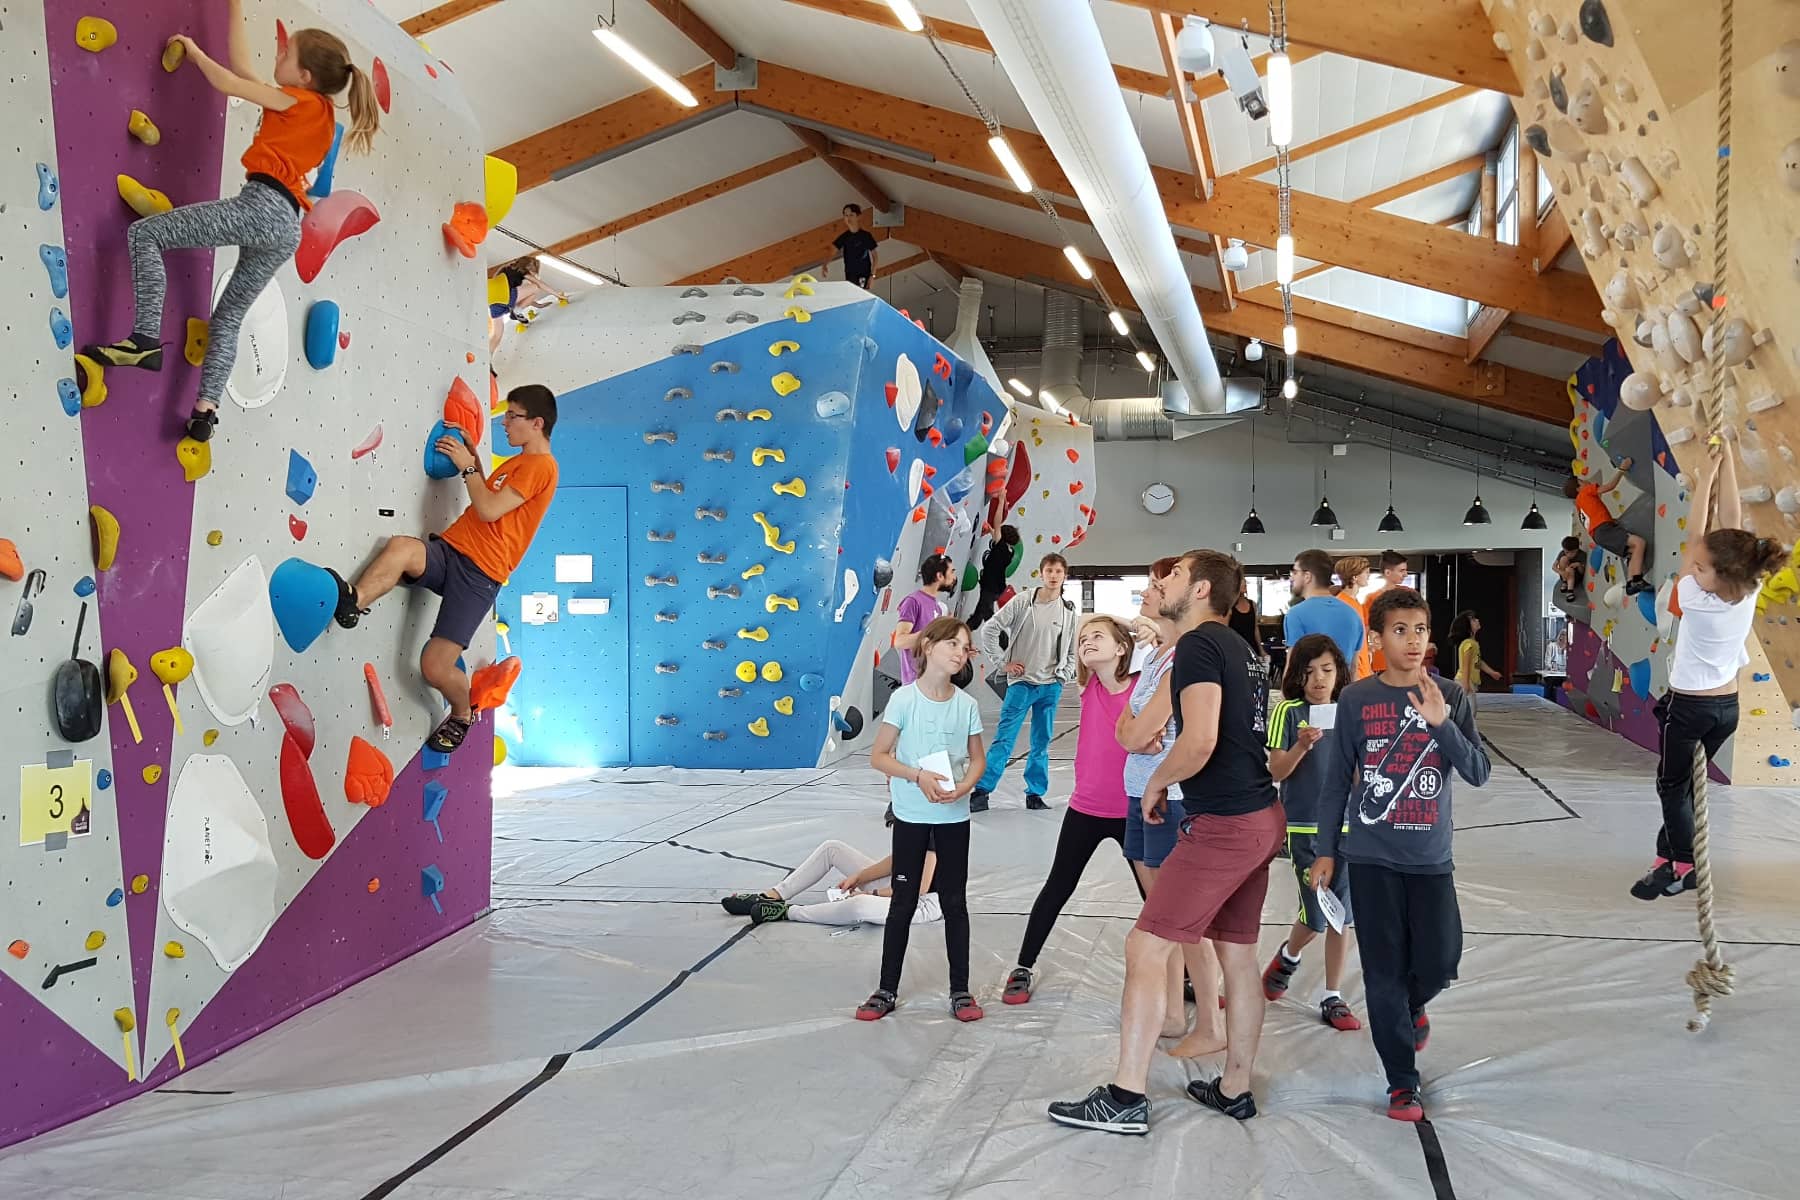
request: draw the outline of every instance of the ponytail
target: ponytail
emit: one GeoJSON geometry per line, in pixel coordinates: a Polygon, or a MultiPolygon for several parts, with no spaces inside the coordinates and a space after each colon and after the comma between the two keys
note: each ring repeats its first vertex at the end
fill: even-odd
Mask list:
{"type": "Polygon", "coordinates": [[[1769,574],[1781,569],[1788,557],[1788,551],[1777,540],[1765,537],[1757,539],[1752,550],[1753,561],[1758,564],[1759,574],[1769,574]]]}
{"type": "Polygon", "coordinates": [[[380,112],[371,79],[351,61],[346,44],[335,35],[320,29],[311,28],[298,31],[291,38],[300,66],[311,75],[315,89],[325,96],[335,96],[348,88],[347,106],[351,120],[344,139],[352,153],[365,154],[370,151],[380,120],[380,112]]]}
{"type": "Polygon", "coordinates": [[[358,154],[370,153],[375,135],[379,127],[380,113],[371,81],[366,73],[353,64],[348,67],[349,78],[347,104],[351,122],[346,130],[345,141],[351,151],[358,154]]]}

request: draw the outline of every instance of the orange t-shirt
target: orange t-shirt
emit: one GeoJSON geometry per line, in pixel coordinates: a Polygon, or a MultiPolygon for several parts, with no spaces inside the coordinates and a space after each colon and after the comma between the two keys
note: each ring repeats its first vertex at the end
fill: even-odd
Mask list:
{"type": "Polygon", "coordinates": [[[1366,626],[1366,613],[1363,607],[1347,589],[1336,593],[1336,598],[1358,614],[1365,627],[1365,634],[1362,646],[1348,664],[1352,671],[1353,681],[1365,678],[1371,674],[1370,650],[1366,626]]]}
{"type": "Polygon", "coordinates": [[[241,161],[247,173],[264,175],[280,182],[304,211],[312,205],[306,195],[306,175],[320,166],[329,152],[335,133],[335,109],[330,99],[318,92],[303,88],[287,87],[279,90],[297,101],[285,111],[264,109],[259,131],[241,161]]]}
{"type": "Polygon", "coordinates": [[[1588,483],[1580,488],[1575,499],[1575,505],[1582,517],[1590,535],[1596,528],[1615,520],[1602,497],[1598,484],[1588,483]]]}
{"type": "Polygon", "coordinates": [[[550,454],[520,454],[504,461],[487,480],[488,489],[495,494],[509,487],[523,496],[526,502],[492,522],[483,522],[471,506],[443,532],[441,539],[470,559],[487,577],[504,584],[524,556],[551,501],[558,479],[558,465],[550,454]]]}
{"type": "MultiPolygon", "coordinates": [[[[1372,632],[1365,632],[1365,649],[1369,655],[1370,673],[1378,673],[1384,671],[1386,667],[1385,655],[1373,646],[1374,636],[1372,632]]],[[[1368,630],[1368,616],[1376,599],[1390,588],[1385,587],[1367,596],[1360,605],[1363,612],[1365,630],[1368,630]]]]}

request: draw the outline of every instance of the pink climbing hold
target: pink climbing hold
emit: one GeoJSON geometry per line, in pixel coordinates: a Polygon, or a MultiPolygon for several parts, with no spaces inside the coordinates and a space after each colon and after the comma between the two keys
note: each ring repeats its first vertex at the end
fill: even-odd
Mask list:
{"type": "Polygon", "coordinates": [[[430,77],[435,80],[437,77],[437,71],[429,64],[425,64],[425,69],[430,77]]]}
{"type": "Polygon", "coordinates": [[[351,455],[353,460],[359,459],[371,453],[382,444],[383,436],[383,426],[378,423],[365,438],[352,450],[351,455]]]}
{"type": "Polygon", "coordinates": [[[313,715],[293,685],[280,682],[270,687],[268,695],[289,737],[293,738],[304,759],[309,759],[315,744],[315,727],[313,715]]]}
{"type": "Polygon", "coordinates": [[[377,56],[373,61],[371,72],[371,80],[377,101],[384,115],[391,110],[391,84],[388,71],[382,59],[377,56]]]}
{"type": "Polygon", "coordinates": [[[980,431],[984,436],[990,432],[993,426],[993,418],[991,412],[983,411],[980,423],[980,431]]]}
{"type": "Polygon", "coordinates": [[[314,281],[335,249],[345,241],[372,229],[380,220],[380,215],[374,204],[365,196],[352,190],[335,190],[319,203],[303,218],[301,241],[294,260],[299,277],[307,284],[314,281]]]}

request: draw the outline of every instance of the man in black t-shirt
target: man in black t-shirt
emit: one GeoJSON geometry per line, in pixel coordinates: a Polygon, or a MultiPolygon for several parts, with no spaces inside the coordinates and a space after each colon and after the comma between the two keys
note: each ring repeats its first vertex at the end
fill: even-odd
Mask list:
{"type": "Polygon", "coordinates": [[[1183,555],[1162,583],[1164,616],[1181,630],[1170,678],[1178,737],[1146,786],[1142,802],[1145,822],[1152,824],[1178,819],[1166,810],[1168,785],[1180,781],[1185,812],[1176,847],[1166,860],[1126,946],[1126,973],[1121,1028],[1121,1058],[1114,1079],[1081,1100],[1051,1104],[1050,1117],[1062,1124],[1119,1133],[1145,1133],[1148,1129],[1147,1072],[1163,1024],[1169,956],[1204,939],[1213,942],[1225,978],[1227,1057],[1221,1078],[1190,1082],[1187,1093],[1197,1102],[1243,1121],[1257,1113],[1249,1082],[1266,1004],[1263,998],[1256,947],[1270,861],[1283,838],[1286,822],[1267,764],[1266,664],[1225,622],[1244,585],[1238,561],[1217,551],[1195,550],[1183,555]]]}
{"type": "Polygon", "coordinates": [[[861,227],[863,209],[859,205],[852,203],[844,206],[842,212],[846,229],[833,241],[833,246],[841,252],[846,280],[867,290],[872,280],[876,265],[878,243],[872,235],[861,227]]]}

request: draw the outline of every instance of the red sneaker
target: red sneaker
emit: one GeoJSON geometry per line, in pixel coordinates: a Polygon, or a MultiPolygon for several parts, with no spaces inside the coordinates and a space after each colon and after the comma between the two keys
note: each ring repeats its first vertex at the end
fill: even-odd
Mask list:
{"type": "Polygon", "coordinates": [[[1392,1119],[1415,1123],[1424,1120],[1425,1115],[1418,1093],[1413,1089],[1400,1088],[1391,1090],[1387,1112],[1387,1116],[1392,1119]]]}
{"type": "Polygon", "coordinates": [[[1320,1002],[1321,1021],[1337,1030],[1344,1031],[1352,1031],[1362,1029],[1362,1024],[1342,998],[1337,996],[1330,996],[1320,1002]]]}

